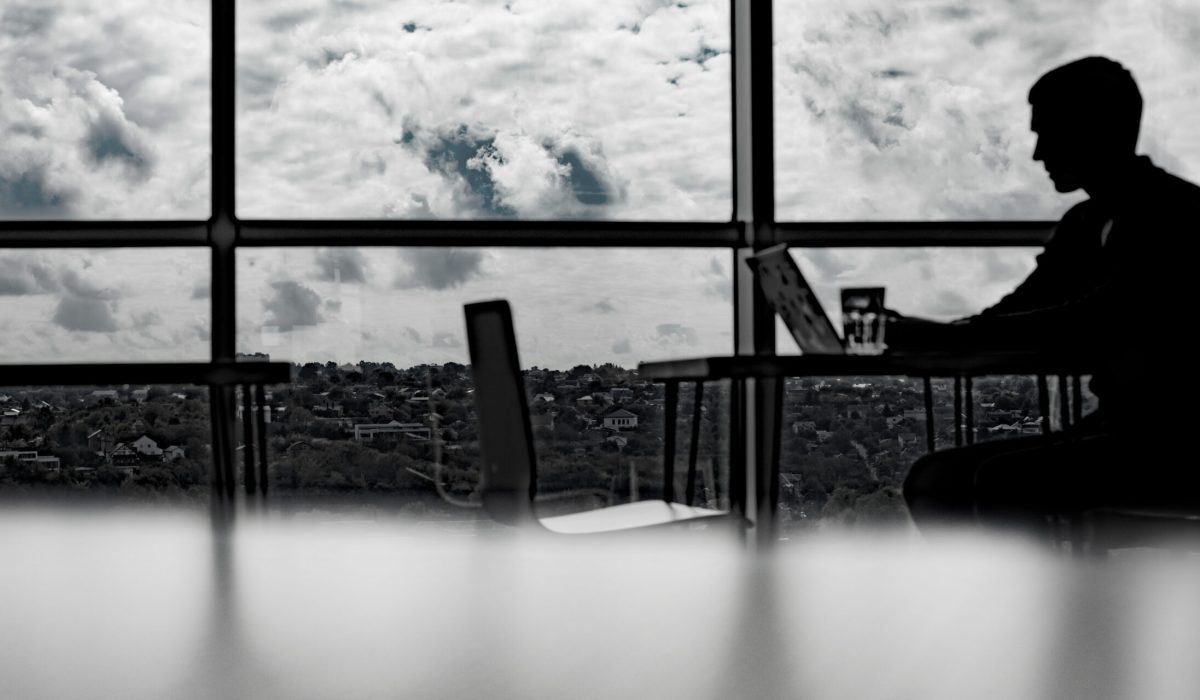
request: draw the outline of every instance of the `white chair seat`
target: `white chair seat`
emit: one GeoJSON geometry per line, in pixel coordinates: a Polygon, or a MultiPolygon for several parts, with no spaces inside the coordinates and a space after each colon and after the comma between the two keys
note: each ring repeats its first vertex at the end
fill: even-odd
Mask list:
{"type": "Polygon", "coordinates": [[[689,506],[657,500],[647,500],[565,515],[538,519],[540,524],[550,531],[561,534],[581,534],[600,533],[690,522],[731,516],[728,512],[689,506]]]}

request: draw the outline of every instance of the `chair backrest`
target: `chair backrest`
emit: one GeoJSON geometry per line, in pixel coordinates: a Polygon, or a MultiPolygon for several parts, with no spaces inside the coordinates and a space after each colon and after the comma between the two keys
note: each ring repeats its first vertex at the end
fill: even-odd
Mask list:
{"type": "Polygon", "coordinates": [[[506,300],[496,300],[464,305],[467,334],[475,390],[474,394],[482,456],[482,505],[489,516],[502,523],[516,525],[535,523],[532,504],[536,489],[536,463],[524,384],[521,374],[510,308],[506,300]]]}

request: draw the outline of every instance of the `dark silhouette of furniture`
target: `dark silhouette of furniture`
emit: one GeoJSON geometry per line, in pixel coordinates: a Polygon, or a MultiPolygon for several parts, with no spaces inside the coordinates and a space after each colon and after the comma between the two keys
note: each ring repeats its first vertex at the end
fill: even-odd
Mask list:
{"type": "MultiPolygon", "coordinates": [[[[672,489],[664,487],[664,499],[633,502],[565,515],[539,518],[534,509],[537,477],[536,460],[524,384],[520,368],[510,308],[506,300],[496,300],[464,305],[467,333],[474,383],[482,458],[481,481],[482,507],[491,518],[506,525],[544,530],[562,534],[590,534],[649,528],[667,528],[706,529],[711,526],[741,522],[740,518],[730,512],[679,504],[670,500],[672,489]]],[[[673,425],[668,424],[667,432],[673,432],[673,425]]]]}
{"type": "MultiPolygon", "coordinates": [[[[973,444],[975,435],[973,377],[1001,374],[1032,375],[1038,378],[1042,433],[1051,432],[1049,378],[1057,375],[1063,427],[1082,418],[1080,376],[1089,373],[1091,361],[1074,355],[1027,352],[991,352],[899,351],[877,356],[808,354],[796,356],[713,356],[644,363],[639,366],[640,377],[665,383],[667,420],[671,422],[680,382],[696,382],[698,394],[704,382],[730,379],[735,394],[745,392],[747,381],[757,382],[759,430],[744,438],[755,442],[757,503],[759,539],[768,541],[774,539],[773,522],[779,498],[779,452],[784,378],[790,377],[839,376],[907,376],[923,381],[927,451],[936,450],[932,377],[953,377],[954,445],[973,444]],[[1068,381],[1073,381],[1073,391],[1067,392],[1068,381]]],[[[668,435],[665,462],[673,464],[675,443],[668,435]]],[[[1080,530],[1066,525],[1064,537],[1077,537],[1080,530]]]]}

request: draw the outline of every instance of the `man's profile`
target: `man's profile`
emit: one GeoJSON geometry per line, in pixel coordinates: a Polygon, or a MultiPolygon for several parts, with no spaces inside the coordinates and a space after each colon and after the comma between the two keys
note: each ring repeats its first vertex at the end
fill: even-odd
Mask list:
{"type": "Polygon", "coordinates": [[[1183,329],[1192,324],[1184,299],[1195,299],[1199,290],[1187,283],[1196,260],[1190,255],[1200,219],[1200,188],[1165,171],[1135,153],[1143,105],[1134,77],[1118,62],[1091,56],[1048,71],[1030,89],[1031,126],[1038,140],[1032,157],[1043,164],[1057,192],[1085,191],[1090,198],[1072,207],[1062,218],[1032,273],[1010,294],[978,315],[947,325],[898,317],[888,330],[891,347],[1026,349],[1072,354],[1089,359],[1096,370],[1091,384],[1101,408],[1064,433],[988,443],[926,455],[914,465],[905,484],[905,494],[915,521],[922,525],[942,519],[981,518],[1037,525],[1045,516],[1099,506],[1159,503],[1197,504],[1195,469],[1180,462],[1171,443],[1182,438],[1186,389],[1175,381],[1194,369],[1183,329]]]}

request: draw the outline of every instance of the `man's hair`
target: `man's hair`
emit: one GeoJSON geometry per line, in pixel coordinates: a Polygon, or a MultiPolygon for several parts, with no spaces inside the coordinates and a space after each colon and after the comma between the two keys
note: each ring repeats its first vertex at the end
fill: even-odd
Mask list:
{"type": "Polygon", "coordinates": [[[1046,73],[1034,84],[1029,93],[1029,103],[1035,107],[1042,107],[1060,117],[1072,121],[1082,129],[1089,129],[1132,150],[1136,144],[1143,105],[1141,94],[1131,73],[1118,62],[1100,56],[1091,56],[1065,64],[1046,73]]]}

